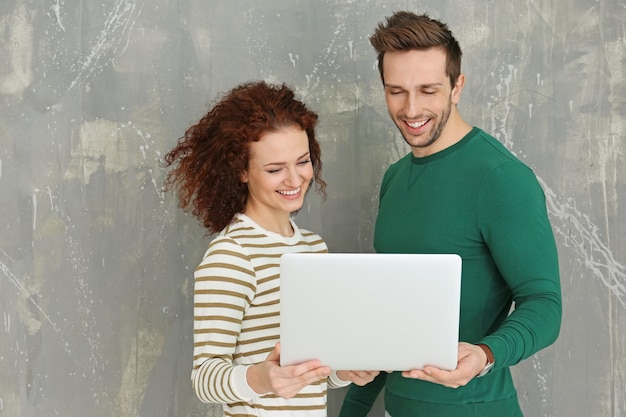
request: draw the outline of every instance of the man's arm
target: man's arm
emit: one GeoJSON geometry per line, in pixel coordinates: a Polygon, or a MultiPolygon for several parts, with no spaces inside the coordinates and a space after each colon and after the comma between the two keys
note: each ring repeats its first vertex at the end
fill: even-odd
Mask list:
{"type": "Polygon", "coordinates": [[[489,178],[480,201],[480,215],[481,229],[492,256],[513,296],[515,308],[496,331],[479,341],[490,347],[495,359],[495,368],[512,366],[553,343],[559,335],[562,313],[561,290],[557,251],[554,237],[547,213],[544,194],[533,172],[527,167],[519,163],[509,163],[498,168],[489,178]]]}
{"type": "Polygon", "coordinates": [[[351,385],[346,395],[340,412],[339,417],[366,417],[384,386],[386,381],[387,373],[382,371],[373,381],[363,386],[351,385]]]}

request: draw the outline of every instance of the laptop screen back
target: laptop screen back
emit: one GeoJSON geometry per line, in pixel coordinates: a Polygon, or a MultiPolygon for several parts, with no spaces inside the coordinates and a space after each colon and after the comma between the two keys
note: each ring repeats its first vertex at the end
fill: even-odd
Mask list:
{"type": "Polygon", "coordinates": [[[336,370],[399,370],[420,369],[427,365],[450,370],[457,367],[461,270],[461,257],[451,254],[430,255],[416,254],[356,254],[342,253],[321,254],[299,253],[281,256],[280,313],[281,366],[316,359],[336,370]]]}

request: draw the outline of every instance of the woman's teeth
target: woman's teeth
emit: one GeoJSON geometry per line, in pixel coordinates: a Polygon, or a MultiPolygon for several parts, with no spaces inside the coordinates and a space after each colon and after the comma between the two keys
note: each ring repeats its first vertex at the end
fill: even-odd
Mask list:
{"type": "Polygon", "coordinates": [[[278,192],[279,194],[289,196],[295,195],[299,193],[300,191],[300,187],[297,187],[299,188],[290,191],[280,190],[278,192]]]}

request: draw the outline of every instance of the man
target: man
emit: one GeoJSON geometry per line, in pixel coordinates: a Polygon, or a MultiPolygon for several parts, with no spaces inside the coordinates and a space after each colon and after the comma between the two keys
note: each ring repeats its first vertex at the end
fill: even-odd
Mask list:
{"type": "Polygon", "coordinates": [[[383,177],[374,240],[375,251],[382,253],[457,253],[463,258],[458,363],[456,370],[447,371],[431,367],[384,374],[365,387],[351,386],[341,412],[342,417],[366,416],[381,387],[385,385],[385,406],[387,415],[393,417],[446,416],[515,417],[522,416],[509,368],[554,342],[559,334],[561,318],[561,295],[556,246],[546,210],[544,194],[533,172],[490,135],[464,121],[457,108],[465,80],[461,70],[461,49],[446,25],[425,15],[419,16],[409,12],[397,12],[380,24],[369,40],[378,53],[378,63],[389,114],[412,151],[389,168],[383,177]]]}

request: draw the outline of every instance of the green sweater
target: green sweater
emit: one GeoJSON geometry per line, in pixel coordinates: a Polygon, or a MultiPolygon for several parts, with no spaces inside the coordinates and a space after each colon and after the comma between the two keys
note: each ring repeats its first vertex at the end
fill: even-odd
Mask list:
{"type": "Polygon", "coordinates": [[[386,172],[381,186],[379,209],[375,230],[374,245],[378,253],[456,253],[463,258],[459,340],[474,344],[483,343],[491,347],[496,361],[494,369],[483,378],[475,378],[464,387],[453,389],[423,381],[404,378],[399,372],[381,376],[364,388],[351,386],[342,409],[341,417],[365,416],[381,388],[385,385],[385,405],[392,417],[481,416],[522,416],[509,368],[555,341],[559,333],[561,318],[561,296],[556,246],[546,210],[544,194],[533,172],[508,151],[501,143],[478,128],[474,128],[460,142],[433,155],[417,159],[411,153],[394,164],[386,172]],[[513,301],[516,309],[509,314],[513,301]]]}

